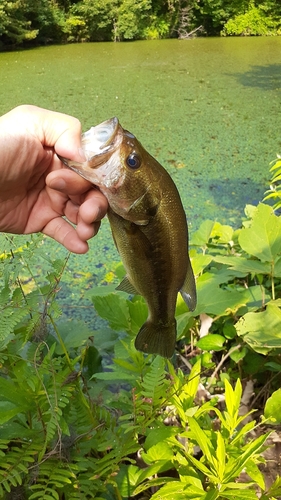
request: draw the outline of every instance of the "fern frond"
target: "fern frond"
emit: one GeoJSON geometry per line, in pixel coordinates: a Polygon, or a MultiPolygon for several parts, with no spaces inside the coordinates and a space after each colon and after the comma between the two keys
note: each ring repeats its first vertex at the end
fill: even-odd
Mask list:
{"type": "Polygon", "coordinates": [[[17,442],[14,446],[6,440],[0,440],[0,497],[4,498],[4,492],[10,492],[12,487],[15,487],[22,484],[24,476],[28,475],[29,465],[35,462],[35,457],[38,453],[38,445],[31,442],[17,442]]]}
{"type": "Polygon", "coordinates": [[[75,479],[75,474],[60,461],[56,460],[49,459],[39,465],[39,469],[38,474],[36,477],[36,483],[31,485],[29,489],[32,493],[28,498],[31,500],[39,499],[42,500],[59,500],[60,496],[57,490],[60,490],[64,488],[68,485],[72,483],[73,479],[75,479]]]}
{"type": "Polygon", "coordinates": [[[157,356],[153,361],[143,379],[141,386],[141,393],[142,397],[148,400],[151,400],[154,406],[158,406],[159,402],[166,398],[166,390],[168,383],[166,379],[165,370],[165,361],[161,356],[157,356]]]}
{"type": "Polygon", "coordinates": [[[22,320],[22,319],[28,315],[28,311],[24,308],[16,308],[8,306],[1,310],[0,334],[0,341],[5,341],[6,337],[13,333],[15,328],[22,320]]]}

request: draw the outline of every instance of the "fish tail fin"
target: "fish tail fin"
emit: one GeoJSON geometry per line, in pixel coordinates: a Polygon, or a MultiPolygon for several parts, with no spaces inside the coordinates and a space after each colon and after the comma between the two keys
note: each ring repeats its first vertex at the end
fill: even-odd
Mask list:
{"type": "Polygon", "coordinates": [[[176,335],[176,323],[175,319],[167,325],[164,325],[160,323],[155,323],[148,321],[141,327],[135,340],[135,345],[136,349],[145,353],[158,354],[166,358],[171,358],[173,354],[175,349],[176,335]]]}

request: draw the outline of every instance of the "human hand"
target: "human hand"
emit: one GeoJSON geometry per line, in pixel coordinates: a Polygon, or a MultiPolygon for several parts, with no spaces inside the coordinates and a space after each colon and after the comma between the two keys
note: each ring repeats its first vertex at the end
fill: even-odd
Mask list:
{"type": "Polygon", "coordinates": [[[0,231],[19,234],[25,234],[41,232],[53,238],[64,246],[70,251],[77,253],[85,253],[88,249],[87,240],[97,233],[101,218],[105,215],[107,208],[107,201],[100,191],[87,181],[74,172],[64,168],[56,153],[75,161],[83,161],[79,153],[81,145],[81,124],[77,119],[70,116],[29,105],[24,105],[15,108],[0,118],[0,231]],[[70,223],[76,224],[75,229],[70,223]]]}

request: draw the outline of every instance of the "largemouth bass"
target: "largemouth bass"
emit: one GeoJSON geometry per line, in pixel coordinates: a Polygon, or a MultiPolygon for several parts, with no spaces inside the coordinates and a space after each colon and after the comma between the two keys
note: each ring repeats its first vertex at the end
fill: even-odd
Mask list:
{"type": "Polygon", "coordinates": [[[191,311],[196,308],[196,291],[194,277],[188,253],[188,230],[186,218],[178,191],[173,181],[167,172],[142,146],[133,134],[122,128],[117,118],[112,118],[92,128],[82,135],[82,146],[86,161],[79,163],[60,158],[66,165],[99,188],[106,197],[109,204],[108,216],[114,241],[126,271],[126,276],[117,288],[132,294],[141,294],[147,302],[149,312],[148,319],[141,328],[135,340],[135,348],[143,352],[158,354],[169,359],[174,353],[176,338],[176,328],[175,311],[177,295],[179,291],[191,311]]]}

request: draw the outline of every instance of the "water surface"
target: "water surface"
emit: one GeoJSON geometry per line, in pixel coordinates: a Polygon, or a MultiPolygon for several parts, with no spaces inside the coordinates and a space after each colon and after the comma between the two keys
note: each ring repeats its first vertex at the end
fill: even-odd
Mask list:
{"type": "MultiPolygon", "coordinates": [[[[222,222],[235,224],[241,217],[245,203],[261,201],[269,180],[268,165],[281,151],[281,123],[280,108],[281,86],[281,37],[261,38],[202,38],[191,40],[140,41],[123,43],[97,43],[47,47],[0,54],[0,114],[21,103],[29,103],[74,115],[81,120],[84,130],[112,116],[118,116],[122,125],[133,132],[148,150],[169,170],[181,193],[188,218],[191,232],[206,218],[215,218],[222,222]]],[[[93,240],[92,251],[87,258],[73,257],[73,266],[87,268],[108,264],[114,258],[118,258],[111,244],[107,223],[104,223],[99,236],[93,240]]],[[[58,245],[50,245],[51,251],[62,252],[58,245]]]]}

